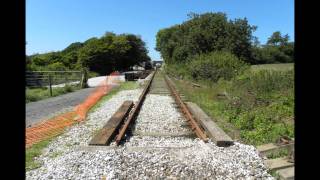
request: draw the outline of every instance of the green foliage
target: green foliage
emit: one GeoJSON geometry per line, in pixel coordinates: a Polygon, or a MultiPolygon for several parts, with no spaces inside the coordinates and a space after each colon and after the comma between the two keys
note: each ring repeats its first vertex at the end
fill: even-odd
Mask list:
{"type": "Polygon", "coordinates": [[[145,47],[145,43],[141,39],[140,37],[130,34],[124,34],[116,35],[112,33],[107,33],[99,39],[92,39],[86,42],[79,52],[79,61],[82,65],[82,67],[88,67],[92,71],[96,72],[102,75],[108,74],[115,70],[127,70],[129,67],[139,63],[150,61],[150,59],[147,55],[147,51],[145,47]]]}
{"type": "Polygon", "coordinates": [[[61,62],[56,62],[51,64],[50,63],[47,67],[47,70],[52,71],[66,71],[67,69],[67,67],[61,62]]]}
{"type": "Polygon", "coordinates": [[[51,95],[49,95],[49,90],[46,88],[33,88],[31,89],[27,88],[26,91],[26,103],[37,101],[42,99],[47,98],[51,95]]]}
{"type": "Polygon", "coordinates": [[[240,74],[230,80],[220,80],[214,83],[211,81],[198,81],[202,88],[193,88],[189,83],[184,85],[179,81],[175,81],[180,91],[191,101],[197,104],[210,116],[233,138],[239,138],[246,143],[256,145],[274,142],[280,137],[284,136],[293,137],[294,133],[294,72],[292,69],[288,69],[274,71],[265,69],[252,71],[251,69],[247,69],[244,73],[240,74]],[[218,96],[222,94],[224,96],[218,96]]]}
{"type": "Polygon", "coordinates": [[[84,44],[80,42],[76,42],[71,44],[70,45],[62,51],[64,52],[62,53],[67,53],[65,54],[70,53],[76,51],[82,47],[83,45],[84,44]]]}
{"type": "Polygon", "coordinates": [[[157,34],[156,50],[160,51],[161,55],[165,62],[165,71],[172,76],[197,82],[202,84],[206,90],[196,90],[185,86],[180,89],[185,94],[192,100],[198,104],[210,115],[219,116],[226,120],[224,123],[219,123],[224,127],[233,126],[240,131],[239,135],[243,141],[253,144],[257,144],[273,142],[278,138],[282,136],[293,137],[293,125],[292,121],[293,117],[294,101],[294,72],[292,68],[287,71],[282,71],[279,67],[277,71],[262,70],[256,69],[253,71],[246,64],[286,63],[294,62],[294,43],[289,41],[289,35],[282,36],[280,32],[275,32],[269,39],[266,45],[260,46],[258,40],[251,34],[257,27],[249,25],[246,19],[227,20],[225,13],[206,13],[201,15],[195,14],[189,14],[190,19],[181,24],[160,30],[157,34]],[[217,98],[219,94],[224,94],[222,98],[217,98]]]}
{"type": "Polygon", "coordinates": [[[281,157],[285,157],[289,155],[289,150],[287,149],[281,149],[275,152],[269,153],[267,155],[268,160],[269,159],[273,159],[281,157]]]}
{"type": "Polygon", "coordinates": [[[249,70],[241,76],[240,75],[234,83],[234,89],[230,90],[235,91],[242,87],[244,89],[244,91],[252,93],[256,95],[261,94],[269,94],[273,91],[278,91],[284,89],[293,89],[294,87],[294,70],[282,71],[261,70],[259,71],[251,71],[249,70]]]}
{"type": "Polygon", "coordinates": [[[258,28],[249,24],[246,18],[240,19],[228,20],[226,14],[222,13],[211,13],[197,14],[191,13],[188,20],[180,24],[159,30],[156,36],[156,48],[161,54],[166,64],[176,64],[187,63],[195,55],[205,54],[217,51],[228,51],[235,55],[240,59],[248,63],[253,64],[280,63],[287,63],[294,62],[294,43],[289,41],[289,37],[286,33],[283,37],[279,31],[273,33],[269,39],[266,45],[260,46],[257,38],[251,34],[258,28]]]}
{"type": "Polygon", "coordinates": [[[26,150],[26,169],[27,171],[30,170],[40,167],[40,164],[34,160],[34,159],[40,155],[41,155],[43,149],[49,145],[50,140],[45,140],[35,144],[26,150]]]}
{"type": "Polygon", "coordinates": [[[166,73],[170,75],[170,76],[179,77],[181,79],[189,78],[190,77],[189,72],[188,65],[183,63],[176,63],[174,64],[166,65],[165,68],[166,73]]]}
{"type": "Polygon", "coordinates": [[[294,63],[283,63],[281,64],[268,64],[256,65],[252,65],[251,68],[252,71],[269,70],[282,71],[293,70],[294,68],[294,63]]]}
{"type": "Polygon", "coordinates": [[[26,57],[26,67],[28,71],[43,70],[65,71],[66,70],[81,70],[85,68],[89,69],[90,72],[95,72],[101,75],[105,75],[117,70],[119,71],[126,70],[131,66],[145,62],[150,62],[150,58],[147,54],[148,52],[145,46],[145,44],[139,36],[131,34],[122,34],[118,35],[108,32],[100,38],[91,38],[82,43],[78,42],[70,44],[68,47],[61,51],[34,55],[26,57]]]}
{"type": "Polygon", "coordinates": [[[291,44],[283,46],[284,47],[272,46],[268,45],[261,47],[257,47],[253,48],[253,55],[254,63],[257,64],[263,64],[282,63],[289,63],[294,62],[293,51],[293,45],[291,42],[291,44]]]}
{"type": "Polygon", "coordinates": [[[288,43],[289,39],[289,38],[288,34],[287,34],[283,36],[282,36],[280,31],[277,31],[275,32],[268,38],[267,45],[280,46],[282,46],[288,43]]]}
{"type": "Polygon", "coordinates": [[[181,79],[187,79],[199,81],[205,81],[216,82],[221,79],[228,80],[232,79],[234,77],[250,67],[244,62],[240,60],[234,55],[229,52],[216,51],[211,53],[196,55],[188,59],[188,63],[177,63],[166,65],[165,69],[168,74],[172,76],[178,77],[181,79]]]}
{"type": "Polygon", "coordinates": [[[198,80],[202,79],[203,80],[208,80],[213,82],[217,82],[220,78],[222,78],[226,80],[229,80],[238,74],[242,72],[247,68],[248,68],[244,62],[240,60],[234,55],[228,52],[220,52],[216,51],[216,52],[206,54],[202,54],[194,57],[190,63],[188,63],[188,68],[190,72],[193,79],[198,80]]]}
{"type": "Polygon", "coordinates": [[[73,87],[67,84],[67,86],[66,84],[63,88],[64,92],[68,93],[69,92],[73,92],[74,91],[73,87]]]}
{"type": "MultiPolygon", "coordinates": [[[[26,103],[38,101],[43,99],[50,98],[50,93],[48,88],[44,87],[45,88],[26,88],[26,103]]],[[[75,91],[75,90],[79,90],[80,88],[79,86],[67,85],[63,87],[52,88],[52,97],[58,96],[64,94],[75,91]]]]}
{"type": "Polygon", "coordinates": [[[294,42],[289,42],[289,36],[287,35],[282,36],[280,32],[276,30],[271,36],[268,40],[266,45],[260,46],[254,46],[252,49],[253,63],[256,64],[262,64],[281,63],[290,63],[294,62],[294,42]]]}
{"type": "Polygon", "coordinates": [[[229,51],[245,61],[250,63],[251,55],[251,42],[253,39],[252,32],[257,28],[254,26],[249,26],[247,19],[237,19],[228,21],[226,14],[222,13],[207,13],[203,14],[189,14],[190,19],[179,25],[176,25],[168,28],[162,29],[157,33],[156,42],[156,50],[159,50],[166,64],[179,63],[183,63],[187,61],[187,59],[194,55],[217,51],[229,51]]]}
{"type": "Polygon", "coordinates": [[[231,123],[235,124],[241,131],[241,136],[247,143],[258,144],[273,142],[280,137],[285,135],[291,137],[293,136],[293,124],[286,122],[286,119],[293,117],[294,101],[294,75],[293,70],[285,71],[274,71],[263,70],[256,72],[249,71],[245,74],[237,78],[227,90],[232,95],[226,106],[226,115],[231,123]]]}

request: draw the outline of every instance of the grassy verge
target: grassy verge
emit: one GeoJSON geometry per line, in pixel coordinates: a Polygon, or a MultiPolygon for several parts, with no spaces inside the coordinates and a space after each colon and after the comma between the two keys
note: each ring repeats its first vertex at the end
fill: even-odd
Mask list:
{"type": "MultiPolygon", "coordinates": [[[[44,87],[45,88],[26,88],[26,103],[38,101],[43,99],[50,98],[50,93],[48,88],[44,87]]],[[[68,85],[64,87],[60,87],[54,88],[52,90],[52,97],[57,96],[71,92],[81,89],[79,86],[68,85]]]]}
{"type": "Polygon", "coordinates": [[[275,171],[277,170],[268,170],[268,173],[272,176],[277,180],[281,179],[280,178],[279,174],[275,171]]]}
{"type": "Polygon", "coordinates": [[[101,107],[101,105],[105,102],[110,99],[120,91],[125,90],[135,89],[139,87],[139,84],[135,81],[128,81],[121,83],[119,87],[114,88],[106,95],[99,100],[89,111],[89,113],[93,112],[100,107],[101,107]]]}
{"type": "Polygon", "coordinates": [[[190,80],[175,80],[177,87],[189,100],[194,102],[200,106],[213,120],[233,138],[248,144],[257,145],[274,142],[282,136],[294,137],[294,74],[293,70],[274,71],[272,68],[268,70],[263,69],[259,70],[250,70],[228,81],[220,80],[215,83],[208,81],[197,81],[201,86],[200,88],[194,87],[190,84],[190,80]]]}
{"type": "Polygon", "coordinates": [[[49,144],[53,138],[49,138],[51,139],[44,140],[37,143],[26,149],[26,167],[26,171],[27,171],[38,168],[41,166],[40,163],[35,160],[35,158],[40,156],[44,148],[46,148],[49,144]]]}
{"type": "Polygon", "coordinates": [[[285,157],[289,155],[289,150],[287,149],[280,149],[282,150],[278,150],[277,152],[274,152],[267,154],[267,158],[269,159],[273,159],[283,157],[285,157]]]}
{"type": "Polygon", "coordinates": [[[270,64],[256,65],[252,65],[251,68],[253,71],[266,70],[277,70],[281,71],[292,70],[294,67],[294,63],[285,63],[281,64],[270,64]]]}

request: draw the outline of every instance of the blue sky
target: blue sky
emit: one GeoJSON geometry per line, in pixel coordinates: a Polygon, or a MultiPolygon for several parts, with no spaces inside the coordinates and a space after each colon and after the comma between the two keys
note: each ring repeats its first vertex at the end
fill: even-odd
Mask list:
{"type": "Polygon", "coordinates": [[[62,50],[70,44],[74,42],[82,42],[92,37],[100,37],[107,31],[111,31],[118,34],[123,33],[131,33],[140,35],[145,42],[149,51],[149,56],[154,60],[160,59],[160,54],[155,50],[156,34],[158,30],[164,28],[181,23],[187,19],[187,14],[191,12],[199,13],[212,12],[222,12],[226,13],[229,19],[240,18],[246,17],[251,25],[255,25],[259,27],[254,34],[258,38],[261,43],[265,43],[268,37],[275,31],[280,31],[284,34],[289,34],[292,41],[294,38],[294,0],[26,0],[26,39],[27,43],[26,48],[27,54],[41,53],[62,50]]]}

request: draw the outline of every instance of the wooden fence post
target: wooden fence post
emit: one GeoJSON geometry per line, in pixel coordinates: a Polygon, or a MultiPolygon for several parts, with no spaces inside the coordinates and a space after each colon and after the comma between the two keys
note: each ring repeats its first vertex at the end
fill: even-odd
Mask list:
{"type": "Polygon", "coordinates": [[[50,72],[49,74],[49,84],[50,96],[52,96],[52,80],[50,72]]]}
{"type": "Polygon", "coordinates": [[[86,88],[87,86],[87,71],[84,69],[82,72],[81,82],[80,86],[81,84],[81,88],[86,88]]]}

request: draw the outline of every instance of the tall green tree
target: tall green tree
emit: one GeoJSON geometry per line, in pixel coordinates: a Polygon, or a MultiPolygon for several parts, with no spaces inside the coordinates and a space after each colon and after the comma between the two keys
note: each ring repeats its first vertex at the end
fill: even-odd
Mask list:
{"type": "Polygon", "coordinates": [[[289,41],[289,36],[290,35],[286,34],[282,36],[280,31],[277,31],[275,32],[268,38],[267,45],[282,46],[287,45],[289,41]]]}
{"type": "Polygon", "coordinates": [[[113,71],[117,70],[119,71],[128,69],[129,67],[141,62],[150,61],[150,59],[147,54],[148,52],[143,41],[138,36],[131,34],[123,34],[117,35],[108,32],[102,37],[98,39],[92,39],[85,43],[85,44],[80,50],[78,55],[79,61],[83,67],[87,67],[91,71],[97,72],[100,74],[107,74],[113,71]]]}
{"type": "Polygon", "coordinates": [[[196,55],[217,51],[227,51],[231,52],[240,58],[248,62],[252,59],[251,49],[254,36],[251,34],[256,30],[256,26],[250,26],[246,18],[242,19],[228,20],[225,13],[209,13],[199,14],[191,13],[188,15],[189,19],[181,24],[160,30],[157,34],[156,41],[156,50],[160,51],[161,55],[167,64],[174,63],[184,63],[196,55]]]}
{"type": "Polygon", "coordinates": [[[254,64],[258,64],[283,63],[290,63],[294,62],[294,42],[289,42],[290,38],[288,34],[282,36],[280,31],[276,31],[269,37],[267,42],[265,45],[261,46],[255,46],[253,49],[253,60],[254,64]]]}
{"type": "Polygon", "coordinates": [[[150,61],[150,58],[147,54],[148,52],[143,41],[142,41],[141,37],[133,34],[121,34],[117,35],[111,32],[106,32],[102,37],[98,38],[94,37],[89,39],[82,43],[80,42],[76,42],[71,44],[62,51],[53,52],[41,54],[36,54],[31,56],[27,56],[27,70],[76,70],[87,69],[90,71],[96,72],[102,75],[105,75],[113,71],[117,70],[119,71],[128,69],[131,66],[144,62],[150,61]]]}

